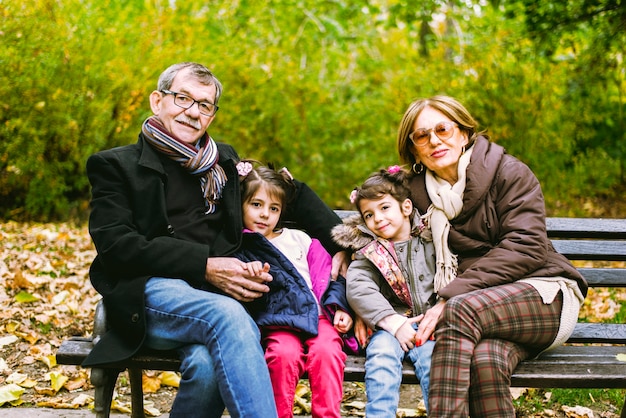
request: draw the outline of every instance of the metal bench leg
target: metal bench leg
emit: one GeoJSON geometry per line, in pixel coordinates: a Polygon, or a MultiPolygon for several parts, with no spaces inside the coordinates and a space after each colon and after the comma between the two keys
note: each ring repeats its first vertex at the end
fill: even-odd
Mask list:
{"type": "Polygon", "coordinates": [[[95,401],[94,410],[97,418],[109,418],[113,394],[118,375],[119,375],[120,369],[96,368],[92,368],[90,376],[90,379],[95,388],[95,401]]]}
{"type": "Polygon", "coordinates": [[[132,368],[128,370],[131,388],[132,416],[132,418],[145,418],[144,411],[143,398],[142,375],[142,370],[140,369],[132,368]]]}

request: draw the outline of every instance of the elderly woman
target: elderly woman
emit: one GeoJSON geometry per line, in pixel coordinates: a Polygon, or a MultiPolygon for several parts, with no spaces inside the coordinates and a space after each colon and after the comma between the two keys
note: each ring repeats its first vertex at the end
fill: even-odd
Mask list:
{"type": "Polygon", "coordinates": [[[514,417],[515,413],[509,389],[511,373],[519,362],[564,342],[571,333],[577,320],[578,312],[587,290],[587,283],[566,258],[554,250],[546,233],[544,200],[538,180],[528,167],[477,131],[477,123],[461,103],[451,97],[437,96],[412,102],[404,115],[399,128],[397,142],[400,159],[410,166],[413,175],[410,184],[414,203],[432,230],[437,262],[435,282],[439,284],[439,303],[429,310],[419,327],[416,343],[426,341],[434,332],[436,343],[432,359],[429,398],[429,417],[514,417]]]}

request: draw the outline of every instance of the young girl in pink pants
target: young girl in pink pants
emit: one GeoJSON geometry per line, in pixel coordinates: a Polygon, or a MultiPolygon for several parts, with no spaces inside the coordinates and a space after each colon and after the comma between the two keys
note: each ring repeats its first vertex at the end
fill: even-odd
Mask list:
{"type": "Polygon", "coordinates": [[[346,336],[352,327],[353,322],[345,295],[345,279],[340,277],[335,281],[331,280],[331,257],[319,242],[300,230],[279,227],[282,213],[292,194],[292,177],[285,168],[279,172],[267,167],[253,167],[251,162],[241,161],[238,166],[242,184],[244,239],[241,248],[235,256],[246,262],[256,272],[269,271],[273,278],[269,293],[247,306],[262,331],[262,341],[269,370],[279,417],[292,417],[296,386],[303,373],[308,373],[312,394],[312,417],[340,418],[340,408],[343,395],[343,375],[346,356],[343,345],[350,351],[356,351],[356,338],[346,336]]]}

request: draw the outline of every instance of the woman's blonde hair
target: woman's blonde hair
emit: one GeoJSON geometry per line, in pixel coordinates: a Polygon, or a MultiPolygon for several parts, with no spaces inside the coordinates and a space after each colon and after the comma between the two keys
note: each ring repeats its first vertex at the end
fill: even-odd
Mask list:
{"type": "Polygon", "coordinates": [[[408,135],[413,131],[416,120],[424,109],[428,107],[436,110],[442,113],[451,120],[457,124],[462,133],[467,134],[468,142],[467,147],[471,147],[479,133],[477,133],[478,124],[476,121],[462,104],[452,97],[441,95],[416,100],[410,104],[404,114],[399,127],[397,137],[397,145],[400,161],[404,164],[411,166],[418,162],[415,157],[414,146],[408,135]]]}

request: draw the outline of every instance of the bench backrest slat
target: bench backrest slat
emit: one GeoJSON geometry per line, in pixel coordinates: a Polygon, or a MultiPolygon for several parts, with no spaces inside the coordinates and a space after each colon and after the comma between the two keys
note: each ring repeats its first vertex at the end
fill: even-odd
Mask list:
{"type": "Polygon", "coordinates": [[[612,240],[583,240],[579,239],[573,240],[554,240],[553,238],[552,243],[557,252],[561,253],[571,260],[595,260],[618,261],[626,261],[626,241],[612,240]]]}
{"type": "Polygon", "coordinates": [[[551,237],[569,238],[602,239],[626,239],[626,219],[579,218],[561,218],[555,217],[546,219],[548,234],[551,237]]]}
{"type": "Polygon", "coordinates": [[[590,287],[619,287],[621,288],[626,287],[626,268],[578,268],[579,272],[585,277],[590,287]]]}

